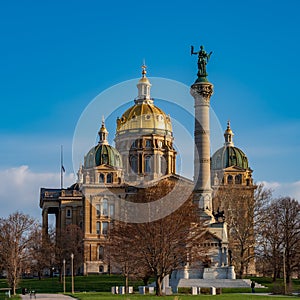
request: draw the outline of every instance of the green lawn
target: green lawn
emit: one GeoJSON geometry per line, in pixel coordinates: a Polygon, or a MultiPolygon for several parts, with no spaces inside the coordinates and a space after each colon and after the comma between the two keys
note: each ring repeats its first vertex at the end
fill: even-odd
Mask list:
{"type": "Polygon", "coordinates": [[[205,300],[217,299],[220,300],[224,299],[231,300],[273,300],[271,299],[280,300],[295,299],[299,299],[299,297],[281,296],[271,296],[240,294],[225,294],[213,296],[209,295],[204,295],[194,296],[190,295],[168,296],[158,297],[154,295],[113,295],[109,293],[85,293],[87,294],[79,293],[75,293],[75,297],[80,300],[96,300],[100,299],[107,300],[155,300],[159,299],[170,300],[194,300],[198,299],[205,300]]]}
{"type": "MultiPolygon", "coordinates": [[[[114,275],[93,275],[89,276],[76,276],[74,280],[75,286],[76,297],[83,300],[88,299],[121,300],[144,300],[157,299],[157,297],[150,295],[138,295],[138,294],[122,296],[123,295],[112,295],[110,292],[112,286],[120,286],[124,285],[124,280],[122,276],[114,275]]],[[[230,289],[222,289],[222,295],[210,296],[203,295],[197,296],[185,295],[173,296],[163,297],[159,299],[175,300],[196,299],[211,299],[211,297],[217,297],[217,299],[258,299],[262,300],[267,299],[288,299],[283,297],[274,297],[258,295],[260,293],[265,293],[273,291],[274,284],[270,278],[253,278],[255,281],[267,286],[267,289],[256,289],[257,294],[255,295],[244,294],[252,292],[250,288],[230,289]]],[[[63,284],[57,276],[53,278],[44,278],[40,280],[36,278],[32,279],[21,279],[17,292],[20,293],[22,288],[33,289],[39,293],[63,293],[63,284]]],[[[139,285],[143,285],[142,281],[131,281],[129,284],[133,286],[136,293],[137,293],[139,285]]],[[[66,292],[71,293],[71,277],[66,277],[66,292]]],[[[293,280],[293,291],[300,291],[300,280],[293,280]]],[[[4,279],[0,279],[0,288],[7,287],[7,283],[4,279]]],[[[275,284],[276,289],[282,288],[282,281],[278,280],[275,284]]],[[[300,299],[300,297],[289,297],[289,299],[300,299]]],[[[4,299],[3,298],[4,295],[0,295],[0,300],[4,299]]]]}

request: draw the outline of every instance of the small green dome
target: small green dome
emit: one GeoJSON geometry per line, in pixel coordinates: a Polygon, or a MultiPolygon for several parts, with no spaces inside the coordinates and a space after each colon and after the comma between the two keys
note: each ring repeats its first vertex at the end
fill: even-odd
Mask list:
{"type": "Polygon", "coordinates": [[[216,151],[212,157],[211,164],[211,169],[214,170],[218,170],[227,168],[232,166],[236,166],[241,168],[243,169],[247,169],[249,168],[248,159],[245,154],[242,150],[236,147],[232,146],[224,146],[216,151]]]}
{"type": "Polygon", "coordinates": [[[99,141],[98,145],[92,148],[85,157],[84,160],[84,167],[87,168],[91,168],[102,165],[106,165],[117,168],[122,168],[122,162],[120,153],[114,147],[110,146],[107,139],[108,135],[108,131],[107,131],[105,126],[104,119],[103,119],[101,128],[100,129],[98,133],[99,137],[99,141]]]}
{"type": "Polygon", "coordinates": [[[98,145],[92,148],[85,157],[84,162],[84,167],[86,168],[90,168],[102,165],[108,165],[112,167],[121,168],[122,168],[122,162],[120,153],[113,147],[108,144],[98,144],[98,145]]]}
{"type": "Polygon", "coordinates": [[[230,122],[228,121],[227,125],[227,129],[226,129],[224,134],[225,142],[224,146],[216,151],[213,155],[211,161],[211,169],[214,170],[218,170],[227,168],[232,166],[236,166],[241,168],[244,169],[249,169],[248,159],[243,151],[233,145],[233,137],[234,135],[230,127],[230,122]]]}

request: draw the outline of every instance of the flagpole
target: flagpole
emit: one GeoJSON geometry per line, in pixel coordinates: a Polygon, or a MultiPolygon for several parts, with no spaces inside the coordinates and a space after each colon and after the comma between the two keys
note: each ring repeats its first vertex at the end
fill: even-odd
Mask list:
{"type": "Polygon", "coordinates": [[[64,169],[63,164],[63,145],[61,145],[61,166],[60,167],[61,171],[60,169],[61,173],[61,189],[63,189],[63,167],[64,169]]]}

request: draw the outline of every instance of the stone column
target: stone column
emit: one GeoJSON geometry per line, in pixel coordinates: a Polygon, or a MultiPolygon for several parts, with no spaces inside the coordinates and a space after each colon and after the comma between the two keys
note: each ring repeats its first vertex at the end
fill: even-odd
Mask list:
{"type": "Polygon", "coordinates": [[[46,235],[48,235],[48,208],[44,208],[42,212],[42,223],[43,233],[46,235]]]}
{"type": "Polygon", "coordinates": [[[223,263],[223,258],[222,247],[223,246],[219,245],[218,252],[218,267],[221,267],[223,263]]]}
{"type": "Polygon", "coordinates": [[[194,97],[195,117],[195,123],[194,136],[195,140],[194,157],[194,178],[195,186],[194,201],[199,204],[199,208],[211,215],[212,207],[212,191],[211,186],[210,163],[210,125],[209,120],[210,98],[213,92],[213,85],[208,82],[196,82],[191,86],[190,93],[194,97]]]}
{"type": "Polygon", "coordinates": [[[223,262],[224,266],[228,266],[228,260],[227,249],[228,248],[224,247],[223,254],[223,262]]]}

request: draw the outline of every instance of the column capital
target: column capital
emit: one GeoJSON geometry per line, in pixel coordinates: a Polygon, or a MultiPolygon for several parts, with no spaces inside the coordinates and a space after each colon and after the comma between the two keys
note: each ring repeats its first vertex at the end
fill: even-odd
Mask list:
{"type": "Polygon", "coordinates": [[[202,82],[200,83],[194,83],[191,87],[190,92],[192,96],[193,96],[195,100],[200,98],[202,103],[198,103],[204,105],[207,104],[209,105],[210,99],[213,93],[213,84],[212,84],[209,82],[202,82]]]}

